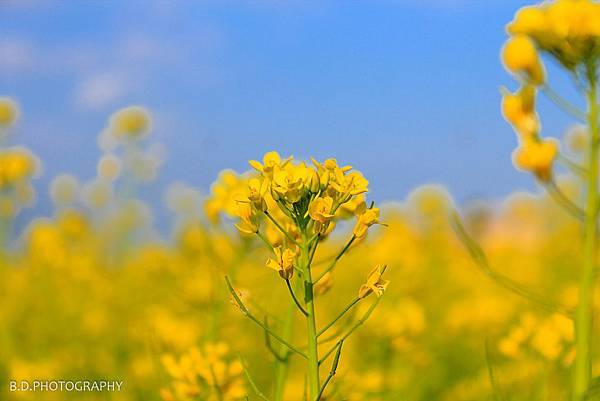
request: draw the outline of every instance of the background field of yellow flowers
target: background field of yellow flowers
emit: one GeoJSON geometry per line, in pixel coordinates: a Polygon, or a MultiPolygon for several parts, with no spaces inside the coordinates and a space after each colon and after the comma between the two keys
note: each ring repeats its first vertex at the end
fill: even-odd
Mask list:
{"type": "Polygon", "coordinates": [[[210,2],[81,2],[0,0],[0,400],[230,401],[239,400],[465,400],[590,400],[598,396],[597,327],[584,337],[600,297],[593,298],[596,252],[598,159],[590,156],[588,136],[598,135],[597,74],[600,56],[600,4],[589,0],[562,0],[532,9],[517,1],[300,2],[254,1],[210,2]],[[9,391],[14,380],[123,380],[122,391],[9,391]]]}

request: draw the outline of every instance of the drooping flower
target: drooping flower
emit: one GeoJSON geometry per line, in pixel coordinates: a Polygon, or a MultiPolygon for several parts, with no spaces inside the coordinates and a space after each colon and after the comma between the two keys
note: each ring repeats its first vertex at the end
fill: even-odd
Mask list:
{"type": "Polygon", "coordinates": [[[379,265],[374,268],[369,274],[366,281],[359,289],[359,293],[358,298],[363,299],[370,295],[371,293],[375,293],[378,298],[382,296],[386,289],[389,284],[389,280],[384,280],[382,277],[385,271],[387,266],[383,265],[379,265]]]}

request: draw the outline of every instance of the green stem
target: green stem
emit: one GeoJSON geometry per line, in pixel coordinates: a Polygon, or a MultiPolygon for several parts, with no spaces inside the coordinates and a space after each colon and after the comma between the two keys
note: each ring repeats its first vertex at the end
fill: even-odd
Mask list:
{"type": "Polygon", "coordinates": [[[587,95],[588,107],[589,145],[587,161],[589,174],[587,184],[586,214],[584,232],[583,254],[584,260],[579,289],[579,296],[575,319],[575,329],[576,337],[575,342],[576,356],[574,368],[573,387],[573,400],[578,401],[582,400],[589,386],[591,375],[591,345],[593,305],[593,296],[595,261],[597,253],[598,183],[599,167],[598,150],[599,140],[598,123],[597,80],[595,74],[595,66],[588,66],[589,89],[587,95]]]}
{"type": "Polygon", "coordinates": [[[304,276],[306,314],[307,328],[307,338],[308,342],[307,357],[308,361],[307,366],[309,400],[315,400],[319,393],[320,389],[319,366],[317,331],[316,324],[314,300],[313,283],[312,279],[307,234],[303,229],[302,236],[302,252],[304,276]]]}
{"type": "Polygon", "coordinates": [[[291,285],[289,279],[286,279],[286,284],[289,292],[295,304],[301,313],[305,316],[307,316],[307,312],[306,311],[302,306],[297,298],[291,285]]]}
{"type": "Polygon", "coordinates": [[[317,278],[314,282],[315,283],[319,282],[323,277],[333,269],[339,260],[345,253],[356,239],[356,236],[353,235],[351,238],[340,252],[334,259],[330,264],[317,278]]]}
{"type": "Polygon", "coordinates": [[[318,337],[322,335],[340,319],[353,307],[361,300],[357,297],[334,319],[328,324],[319,331],[317,335],[318,337]]]}

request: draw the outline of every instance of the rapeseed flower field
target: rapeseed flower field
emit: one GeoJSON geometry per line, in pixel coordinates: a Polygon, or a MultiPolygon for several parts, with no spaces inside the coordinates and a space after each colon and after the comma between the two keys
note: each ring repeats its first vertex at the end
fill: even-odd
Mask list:
{"type": "Polygon", "coordinates": [[[600,110],[598,87],[600,64],[600,3],[589,0],[557,0],[520,8],[506,28],[509,39],[499,53],[506,70],[516,81],[515,89],[502,88],[499,110],[518,136],[512,164],[538,183],[537,192],[516,192],[496,204],[477,201],[458,205],[441,185],[421,185],[404,199],[378,204],[370,200],[370,178],[344,156],[303,160],[269,148],[249,162],[246,171],[223,170],[207,192],[177,182],[164,190],[163,202],[170,214],[168,234],[159,230],[153,220],[155,206],[142,201],[139,190],[152,185],[164,161],[153,145],[153,112],[141,106],[126,107],[107,117],[105,129],[98,136],[97,176],[84,182],[69,173],[55,176],[47,189],[35,184],[44,171],[44,161],[20,144],[13,128],[28,116],[20,111],[18,99],[0,97],[0,400],[221,401],[250,400],[290,401],[346,400],[485,401],[600,400],[598,257],[600,110]],[[123,381],[120,392],[11,391],[11,383],[80,379],[123,381]],[[535,101],[543,95],[573,119],[573,128],[557,139],[546,135],[535,101]],[[574,105],[553,89],[546,64],[554,62],[578,90],[585,108],[574,105]],[[15,222],[36,202],[36,191],[48,191],[53,203],[50,215],[31,218],[23,228],[15,222]]]}

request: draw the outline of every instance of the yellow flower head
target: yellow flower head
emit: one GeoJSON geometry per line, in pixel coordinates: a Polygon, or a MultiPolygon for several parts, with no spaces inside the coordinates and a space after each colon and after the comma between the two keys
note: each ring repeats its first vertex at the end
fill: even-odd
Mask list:
{"type": "Polygon", "coordinates": [[[294,264],[296,256],[295,252],[289,249],[285,249],[284,251],[282,247],[275,247],[274,250],[275,255],[275,259],[269,258],[266,263],[266,266],[278,272],[282,279],[288,280],[293,277],[294,269],[294,264]]]}
{"type": "Polygon", "coordinates": [[[552,140],[543,140],[539,141],[526,141],[517,149],[513,155],[513,160],[516,167],[522,170],[528,171],[536,175],[537,178],[542,181],[549,181],[552,175],[552,165],[558,153],[558,147],[556,142],[552,140]]]}
{"type": "Polygon", "coordinates": [[[535,85],[540,85],[544,83],[545,79],[545,73],[535,46],[533,41],[525,35],[518,35],[509,39],[505,45],[502,52],[502,59],[507,70],[516,74],[524,74],[531,83],[535,85]]]}
{"type": "Polygon", "coordinates": [[[375,224],[379,223],[380,212],[380,208],[366,208],[366,204],[362,204],[357,210],[358,218],[353,231],[354,236],[359,239],[363,238],[367,235],[368,228],[375,224]]]}
{"type": "Polygon", "coordinates": [[[359,289],[359,299],[364,299],[372,293],[376,293],[375,294],[378,298],[382,296],[386,289],[389,284],[389,281],[382,278],[387,266],[383,265],[379,265],[374,268],[369,274],[366,282],[359,289]]]}
{"type": "Polygon", "coordinates": [[[321,197],[317,198],[310,204],[309,209],[309,214],[313,220],[319,223],[324,224],[330,221],[334,216],[332,213],[333,205],[333,199],[327,196],[323,198],[321,197]]]}
{"type": "Polygon", "coordinates": [[[131,106],[122,109],[113,114],[110,119],[110,124],[114,135],[121,138],[138,139],[144,136],[151,129],[151,118],[148,112],[144,108],[137,106],[131,106]]]}
{"type": "Polygon", "coordinates": [[[38,163],[34,155],[24,148],[12,148],[0,153],[0,187],[13,186],[24,183],[36,174],[38,167],[38,163]]]}
{"type": "Polygon", "coordinates": [[[538,48],[547,53],[569,69],[573,69],[578,65],[587,61],[597,56],[600,43],[600,3],[592,0],[559,0],[551,2],[544,2],[538,6],[521,8],[517,13],[513,21],[506,27],[509,34],[519,36],[526,36],[535,42],[538,48]]]}
{"type": "Polygon", "coordinates": [[[507,93],[503,96],[502,103],[502,112],[504,117],[514,128],[516,132],[520,135],[522,139],[532,139],[537,136],[540,129],[539,121],[535,111],[535,99],[536,91],[533,85],[525,85],[516,93],[507,93]]]}
{"type": "Polygon", "coordinates": [[[267,209],[267,203],[265,199],[266,194],[268,189],[267,181],[257,178],[253,178],[248,181],[248,198],[257,210],[266,211],[267,209]]]}
{"type": "Polygon", "coordinates": [[[16,103],[11,98],[5,97],[0,97],[0,127],[7,127],[11,126],[15,123],[19,116],[19,109],[16,103]]]}
{"type": "Polygon", "coordinates": [[[297,165],[289,164],[276,168],[273,175],[272,188],[275,197],[281,198],[290,203],[297,203],[310,189],[310,183],[312,175],[312,169],[308,168],[303,162],[297,165]]]}
{"type": "Polygon", "coordinates": [[[263,174],[264,176],[269,178],[272,177],[274,171],[276,167],[281,167],[288,163],[291,159],[291,157],[286,160],[282,162],[282,160],[278,152],[274,151],[271,151],[266,153],[263,157],[263,164],[255,160],[250,160],[249,163],[252,167],[263,174]]]}

